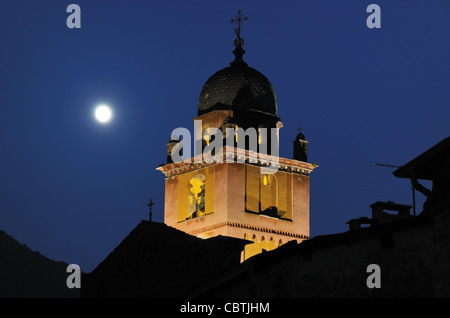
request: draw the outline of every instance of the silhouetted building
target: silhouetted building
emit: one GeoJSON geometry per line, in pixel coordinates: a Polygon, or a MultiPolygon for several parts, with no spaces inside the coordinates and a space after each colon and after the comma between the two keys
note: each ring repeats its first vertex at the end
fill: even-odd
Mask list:
{"type": "Polygon", "coordinates": [[[351,230],[360,228],[364,225],[368,225],[371,226],[386,222],[412,217],[410,210],[412,206],[408,205],[400,204],[392,202],[394,201],[381,202],[383,201],[378,201],[370,205],[372,209],[372,218],[365,217],[361,217],[357,219],[352,219],[345,224],[349,224],[349,229],[351,230]]]}
{"type": "Polygon", "coordinates": [[[436,296],[441,297],[450,297],[450,191],[450,136],[443,140],[402,167],[393,172],[396,177],[410,179],[414,188],[424,194],[427,198],[424,204],[422,215],[423,214],[433,217],[434,223],[433,233],[434,263],[436,296]],[[419,180],[425,180],[432,181],[432,189],[428,189],[419,182],[419,180]]]}
{"type": "Polygon", "coordinates": [[[190,291],[210,280],[233,267],[240,264],[241,251],[248,242],[228,237],[218,236],[208,240],[203,240],[187,234],[161,223],[143,221],[91,272],[82,276],[82,286],[81,291],[82,297],[165,297],[190,297],[190,291]]]}
{"type": "Polygon", "coordinates": [[[303,298],[320,298],[349,297],[353,298],[370,297],[433,297],[435,293],[432,232],[433,226],[431,218],[424,216],[383,223],[376,226],[335,234],[314,237],[301,243],[290,242],[272,251],[256,255],[248,260],[192,292],[195,297],[206,297],[211,294],[220,297],[303,298]],[[369,274],[366,267],[371,264],[380,265],[381,273],[380,277],[381,288],[368,288],[367,281],[369,274]]]}

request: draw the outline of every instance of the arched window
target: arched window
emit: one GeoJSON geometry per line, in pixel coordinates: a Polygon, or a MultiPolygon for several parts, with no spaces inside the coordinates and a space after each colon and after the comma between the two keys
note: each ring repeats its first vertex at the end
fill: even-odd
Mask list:
{"type": "Polygon", "coordinates": [[[264,214],[276,217],[278,210],[278,189],[277,180],[274,174],[262,174],[260,177],[260,212],[264,214]]]}
{"type": "Polygon", "coordinates": [[[190,188],[189,191],[189,208],[188,215],[187,219],[189,219],[201,216],[205,214],[205,176],[202,174],[197,174],[193,177],[192,177],[189,183],[190,188]]]}

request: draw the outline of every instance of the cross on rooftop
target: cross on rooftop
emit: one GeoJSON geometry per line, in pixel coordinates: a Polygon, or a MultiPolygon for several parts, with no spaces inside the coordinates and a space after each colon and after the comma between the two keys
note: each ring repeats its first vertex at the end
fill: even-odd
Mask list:
{"type": "Polygon", "coordinates": [[[147,205],[149,208],[149,221],[153,220],[152,219],[152,207],[154,204],[154,203],[151,198],[150,201],[147,205]]]}

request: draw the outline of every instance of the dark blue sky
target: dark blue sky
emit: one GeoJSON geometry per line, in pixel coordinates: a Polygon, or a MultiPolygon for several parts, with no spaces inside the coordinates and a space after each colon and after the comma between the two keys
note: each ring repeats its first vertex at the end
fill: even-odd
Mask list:
{"type": "MultiPolygon", "coordinates": [[[[31,248],[53,259],[79,264],[84,272],[94,269],[148,213],[146,205],[150,197],[155,201],[154,220],[163,222],[164,176],[154,168],[165,162],[166,144],[173,129],[179,127],[193,128],[192,118],[196,116],[199,94],[206,79],[233,60],[233,27],[229,22],[240,8],[248,17],[241,34],[245,41],[245,61],[270,79],[278,98],[278,112],[284,126],[280,132],[282,157],[292,157],[292,142],[300,123],[309,142],[309,160],[320,165],[311,175],[311,236],[347,231],[348,219],[370,215],[369,205],[379,199],[412,204],[409,181],[393,178],[392,169],[379,167],[375,163],[404,164],[449,135],[450,95],[450,2],[445,0],[417,1],[398,0],[380,1],[329,0],[291,1],[156,1],[105,0],[39,1],[9,0],[1,2],[0,17],[0,228],[31,248]],[[100,125],[93,119],[93,108],[100,103],[110,103],[115,115],[110,125],[100,125]],[[81,29],[68,29],[66,8],[71,2],[81,6],[81,29]],[[366,8],[371,2],[381,6],[381,29],[368,29],[366,8]]],[[[417,194],[418,211],[424,200],[417,194]]]]}

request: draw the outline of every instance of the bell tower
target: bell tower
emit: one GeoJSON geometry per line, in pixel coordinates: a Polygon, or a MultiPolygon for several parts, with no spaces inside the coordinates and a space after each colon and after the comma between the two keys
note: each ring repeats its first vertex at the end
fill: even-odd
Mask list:
{"type": "Polygon", "coordinates": [[[263,74],[247,65],[242,58],[245,52],[243,49],[244,41],[240,36],[241,24],[248,19],[238,11],[238,15],[231,21],[236,24],[235,30],[236,36],[234,53],[235,59],[229,66],[215,73],[206,81],[200,94],[197,117],[193,118],[196,134],[194,143],[203,152],[176,163],[170,155],[175,148],[180,148],[180,141],[173,137],[168,144],[167,163],[156,168],[165,174],[165,193],[164,220],[166,224],[192,235],[205,238],[221,235],[254,241],[246,246],[243,257],[246,259],[265,250],[271,250],[291,240],[301,241],[309,238],[309,176],[316,166],[307,162],[306,151],[307,142],[302,134],[297,136],[294,142],[294,153],[292,159],[279,157],[278,145],[279,137],[279,129],[283,126],[277,112],[277,100],[271,83],[263,74]],[[212,144],[221,145],[205,156],[205,150],[212,148],[212,144]]]}

